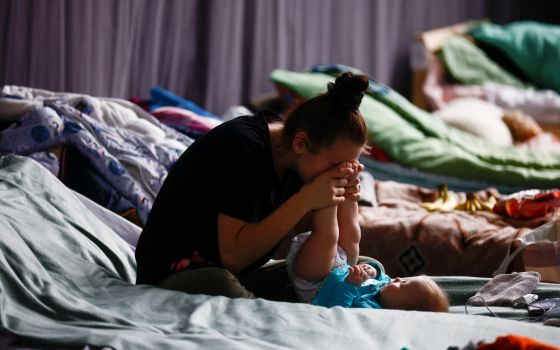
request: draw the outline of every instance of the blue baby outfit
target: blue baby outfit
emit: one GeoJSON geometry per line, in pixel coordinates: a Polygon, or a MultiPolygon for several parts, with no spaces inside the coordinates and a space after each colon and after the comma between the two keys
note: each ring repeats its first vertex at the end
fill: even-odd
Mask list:
{"type": "Polygon", "coordinates": [[[391,279],[384,272],[382,265],[377,262],[367,263],[375,268],[377,272],[376,278],[369,278],[358,287],[353,284],[344,281],[349,273],[349,265],[346,265],[334,268],[324,281],[318,293],[311,303],[314,305],[329,307],[340,306],[350,308],[371,308],[380,309],[381,307],[377,301],[377,295],[383,287],[390,283],[391,279]]]}

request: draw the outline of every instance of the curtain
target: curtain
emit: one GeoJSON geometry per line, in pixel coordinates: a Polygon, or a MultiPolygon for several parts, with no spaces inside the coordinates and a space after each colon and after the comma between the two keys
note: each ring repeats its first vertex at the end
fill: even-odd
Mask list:
{"type": "Polygon", "coordinates": [[[502,14],[500,20],[522,15],[518,8],[521,0],[500,0],[499,4],[510,10],[505,15],[487,0],[187,0],[0,0],[0,84],[14,84],[59,91],[77,92],[100,96],[123,97],[148,97],[150,86],[159,85],[199,104],[215,114],[221,114],[229,105],[246,104],[252,97],[275,90],[268,77],[274,68],[301,70],[318,63],[341,63],[356,67],[407,96],[410,82],[409,53],[414,34],[421,31],[466,20],[485,18],[489,14],[502,14]]]}

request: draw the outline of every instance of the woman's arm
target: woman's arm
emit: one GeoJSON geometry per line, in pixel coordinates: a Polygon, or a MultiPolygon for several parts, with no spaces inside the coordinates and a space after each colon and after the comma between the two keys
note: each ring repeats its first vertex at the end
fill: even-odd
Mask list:
{"type": "Polygon", "coordinates": [[[232,272],[237,273],[259,259],[272,249],[282,238],[288,234],[307,212],[316,209],[336,205],[344,201],[344,187],[347,183],[346,177],[354,171],[350,168],[335,167],[323,173],[311,182],[304,185],[301,190],[292,196],[271,214],[260,222],[250,224],[244,221],[219,213],[218,218],[218,235],[220,254],[223,266],[232,272]]]}
{"type": "Polygon", "coordinates": [[[283,237],[272,258],[275,259],[285,259],[290,249],[292,243],[292,239],[296,236],[302,233],[307,232],[312,230],[311,220],[311,216],[312,212],[308,211],[303,217],[287,235],[283,237]]]}

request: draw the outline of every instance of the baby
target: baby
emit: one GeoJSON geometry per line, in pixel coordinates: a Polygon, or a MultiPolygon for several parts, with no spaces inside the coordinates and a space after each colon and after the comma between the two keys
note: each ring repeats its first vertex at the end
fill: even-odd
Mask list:
{"type": "Polygon", "coordinates": [[[352,168],[352,174],[345,179],[338,180],[338,192],[343,191],[345,200],[337,205],[314,210],[311,216],[312,230],[297,236],[293,239],[287,258],[288,271],[295,291],[300,301],[309,302],[316,305],[331,306],[382,308],[395,308],[409,310],[448,311],[448,303],[444,292],[430,279],[423,276],[409,278],[405,280],[397,279],[391,280],[384,272],[383,266],[379,263],[358,264],[359,246],[361,235],[359,224],[357,202],[360,190],[358,174],[364,168],[358,161],[344,162],[336,166],[352,168]]]}
{"type": "Polygon", "coordinates": [[[337,306],[363,308],[381,308],[424,311],[447,312],[449,308],[449,304],[446,295],[434,281],[426,276],[418,276],[405,279],[396,278],[392,280],[384,273],[382,265],[376,261],[371,263],[351,266],[346,265],[334,268],[325,280],[311,303],[327,307],[337,306]]]}

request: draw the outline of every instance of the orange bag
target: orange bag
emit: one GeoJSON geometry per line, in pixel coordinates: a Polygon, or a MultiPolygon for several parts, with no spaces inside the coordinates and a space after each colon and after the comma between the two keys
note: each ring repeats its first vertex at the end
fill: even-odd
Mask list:
{"type": "Polygon", "coordinates": [[[544,217],[560,206],[560,190],[530,190],[518,192],[508,196],[498,201],[492,210],[497,214],[514,219],[531,219],[544,217]]]}
{"type": "Polygon", "coordinates": [[[506,336],[498,337],[495,342],[491,343],[483,343],[478,346],[477,350],[556,350],[560,348],[540,342],[530,338],[512,334],[506,336]]]}

